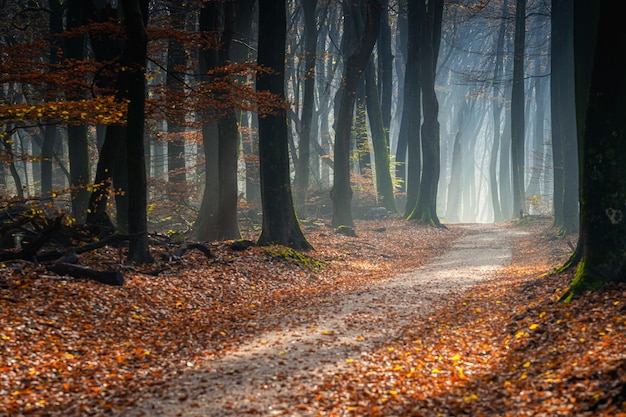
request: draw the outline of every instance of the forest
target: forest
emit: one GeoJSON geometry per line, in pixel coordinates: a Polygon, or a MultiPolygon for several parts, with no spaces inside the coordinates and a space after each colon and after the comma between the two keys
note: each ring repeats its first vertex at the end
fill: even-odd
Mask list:
{"type": "Polygon", "coordinates": [[[626,403],[626,361],[619,347],[626,341],[624,302],[626,274],[626,86],[620,66],[626,61],[626,29],[609,1],[555,0],[188,0],[2,0],[0,8],[0,314],[0,415],[411,415],[622,415],[626,403]]]}

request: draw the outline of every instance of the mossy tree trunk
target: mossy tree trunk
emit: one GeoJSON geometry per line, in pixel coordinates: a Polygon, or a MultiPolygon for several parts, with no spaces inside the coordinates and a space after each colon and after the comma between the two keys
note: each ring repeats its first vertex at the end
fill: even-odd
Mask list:
{"type": "Polygon", "coordinates": [[[626,79],[623,74],[626,63],[626,28],[620,14],[615,12],[614,4],[608,1],[588,2],[577,0],[574,4],[577,107],[579,117],[586,114],[579,138],[579,147],[582,158],[580,245],[582,258],[575,278],[568,291],[561,299],[568,301],[574,296],[588,290],[596,290],[608,282],[626,282],[626,117],[626,79]]]}
{"type": "MultiPolygon", "coordinates": [[[[276,108],[273,114],[269,114],[259,118],[259,147],[261,190],[263,215],[262,232],[258,241],[259,245],[280,244],[289,246],[295,249],[304,250],[312,248],[302,232],[295,213],[290,183],[289,166],[289,152],[286,108],[276,108]]],[[[285,52],[286,30],[286,2],[283,0],[259,1],[258,65],[272,70],[272,73],[257,74],[256,89],[261,92],[268,92],[283,98],[285,97],[285,52]]]]}

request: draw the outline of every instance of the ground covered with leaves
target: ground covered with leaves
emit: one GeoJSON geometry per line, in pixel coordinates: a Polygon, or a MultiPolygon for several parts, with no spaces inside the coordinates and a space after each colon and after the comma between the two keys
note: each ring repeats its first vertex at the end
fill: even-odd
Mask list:
{"type": "MultiPolygon", "coordinates": [[[[237,345],[279,322],[282,312],[322,304],[331,296],[354,291],[365,284],[416,268],[444,251],[465,230],[452,225],[449,230],[433,229],[398,219],[357,223],[357,238],[340,235],[320,224],[306,225],[306,234],[317,250],[301,255],[281,247],[233,249],[229,241],[209,245],[214,257],[210,259],[193,250],[178,259],[149,267],[161,273],[149,276],[141,268],[122,265],[117,249],[104,248],[83,258],[84,264],[123,269],[127,281],[122,288],[56,276],[31,264],[17,262],[3,265],[0,277],[0,415],[88,415],[121,414],[141,401],[142,393],[153,389],[236,349],[237,345]]],[[[294,415],[409,415],[421,416],[490,415],[618,415],[626,404],[626,358],[622,348],[626,341],[626,287],[615,286],[564,305],[556,302],[572,278],[572,271],[555,276],[546,273],[565,261],[574,237],[558,238],[545,219],[512,226],[530,233],[514,238],[513,263],[496,276],[403,332],[397,339],[350,363],[349,367],[302,393],[292,409],[294,415]]]]}

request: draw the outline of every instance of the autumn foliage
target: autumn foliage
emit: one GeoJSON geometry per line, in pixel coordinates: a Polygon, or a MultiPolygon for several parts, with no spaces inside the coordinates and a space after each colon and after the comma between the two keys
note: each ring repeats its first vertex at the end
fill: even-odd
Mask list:
{"type": "MultiPolygon", "coordinates": [[[[359,222],[359,239],[336,234],[322,225],[309,225],[307,234],[318,250],[305,254],[323,263],[299,262],[297,257],[282,257],[282,251],[251,247],[242,251],[231,248],[231,241],[212,244],[213,259],[193,250],[175,261],[163,261],[148,271],[120,265],[118,249],[102,249],[83,262],[101,267],[122,268],[127,277],[126,286],[119,288],[52,275],[27,262],[4,263],[0,280],[0,410],[7,415],[83,415],[119,412],[136,406],[146,390],[168,396],[159,386],[190,370],[209,369],[212,360],[236,349],[237,344],[279,324],[291,310],[327,302],[328,297],[356,290],[398,272],[411,270],[442,251],[452,239],[465,232],[455,227],[445,231],[415,225],[398,219],[379,222],[359,222]]],[[[367,355],[347,361],[347,369],[327,378],[325,383],[316,387],[294,387],[294,403],[286,407],[304,415],[412,415],[416,416],[499,415],[594,415],[617,416],[624,408],[626,372],[622,350],[626,337],[624,303],[625,288],[619,285],[564,305],[556,302],[571,280],[571,273],[553,276],[548,273],[568,256],[569,246],[544,222],[518,227],[521,232],[514,242],[513,263],[492,279],[462,296],[441,300],[440,307],[426,317],[415,315],[414,324],[367,355]]]]}

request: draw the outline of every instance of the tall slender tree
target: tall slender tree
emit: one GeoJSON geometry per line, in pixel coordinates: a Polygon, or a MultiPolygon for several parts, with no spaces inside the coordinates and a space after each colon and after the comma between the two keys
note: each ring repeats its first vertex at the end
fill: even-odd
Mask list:
{"type": "Polygon", "coordinates": [[[309,166],[310,162],[311,134],[314,110],[315,70],[318,31],[316,24],[316,10],[317,0],[303,0],[302,5],[304,18],[305,34],[305,41],[304,60],[305,64],[304,73],[304,90],[302,102],[301,123],[299,149],[299,162],[296,168],[295,187],[296,206],[303,207],[305,202],[307,193],[309,186],[309,166]]]}
{"type": "Polygon", "coordinates": [[[525,133],[525,115],[524,110],[525,104],[524,93],[524,66],[526,27],[526,0],[516,0],[516,7],[514,49],[513,72],[513,80],[511,98],[511,154],[513,189],[513,211],[514,215],[525,212],[525,195],[524,176],[525,172],[524,155],[525,133]]]}
{"type": "Polygon", "coordinates": [[[147,230],[147,177],[145,164],[144,133],[146,86],[145,77],[145,67],[147,59],[147,47],[148,39],[146,31],[148,20],[148,0],[121,0],[124,13],[124,26],[126,34],[126,48],[122,56],[122,63],[128,70],[120,73],[127,73],[129,78],[127,97],[129,101],[128,105],[127,130],[127,165],[129,179],[128,184],[128,231],[136,236],[129,244],[128,260],[139,264],[153,261],[149,250],[147,230]]]}

